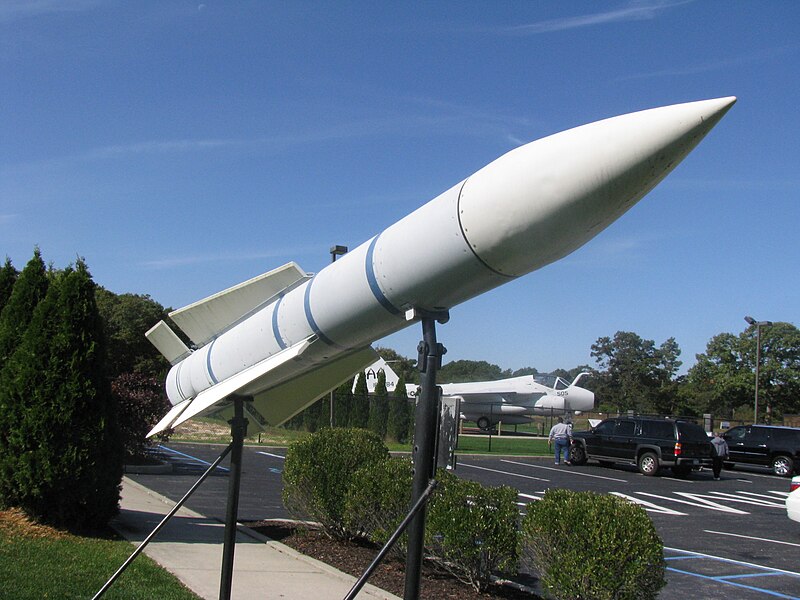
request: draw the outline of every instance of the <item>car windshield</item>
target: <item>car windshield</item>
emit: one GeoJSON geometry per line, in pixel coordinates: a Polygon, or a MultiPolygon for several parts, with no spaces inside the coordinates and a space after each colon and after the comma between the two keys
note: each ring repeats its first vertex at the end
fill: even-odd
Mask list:
{"type": "Polygon", "coordinates": [[[708,441],[708,437],[702,427],[693,423],[682,422],[678,422],[677,425],[682,438],[692,441],[708,441]]]}

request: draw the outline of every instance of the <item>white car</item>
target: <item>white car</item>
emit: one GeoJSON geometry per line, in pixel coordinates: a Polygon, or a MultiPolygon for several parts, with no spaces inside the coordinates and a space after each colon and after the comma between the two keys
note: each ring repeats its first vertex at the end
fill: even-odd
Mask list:
{"type": "Polygon", "coordinates": [[[789,518],[800,523],[800,475],[793,477],[790,487],[790,493],[786,500],[787,513],[789,518]]]}

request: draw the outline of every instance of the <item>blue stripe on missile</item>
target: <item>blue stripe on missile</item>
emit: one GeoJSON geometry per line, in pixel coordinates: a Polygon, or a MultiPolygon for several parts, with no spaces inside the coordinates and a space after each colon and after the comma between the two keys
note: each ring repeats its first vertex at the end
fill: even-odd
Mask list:
{"type": "Polygon", "coordinates": [[[176,386],[178,393],[182,400],[186,400],[187,399],[181,388],[180,381],[180,373],[185,361],[182,361],[178,366],[175,372],[175,380],[176,386]]]}
{"type": "Polygon", "coordinates": [[[272,315],[272,328],[274,337],[279,346],[282,350],[287,348],[287,344],[283,340],[280,333],[278,321],[278,309],[282,300],[284,296],[281,294],[275,304],[272,315]]]}
{"type": "Polygon", "coordinates": [[[365,263],[366,277],[371,291],[380,304],[390,313],[394,315],[399,315],[402,311],[395,307],[384,294],[379,285],[374,271],[373,256],[375,247],[380,234],[372,239],[367,251],[365,263]]]}
{"type": "Polygon", "coordinates": [[[304,296],[304,308],[306,317],[309,325],[318,338],[326,344],[340,349],[344,349],[346,348],[337,344],[323,333],[315,321],[313,317],[310,305],[310,293],[311,287],[315,279],[315,276],[306,285],[304,296]]]}
{"type": "Polygon", "coordinates": [[[211,364],[211,354],[212,350],[217,338],[215,338],[211,343],[208,348],[206,361],[207,371],[209,376],[214,384],[218,384],[219,382],[214,373],[211,364]]]}

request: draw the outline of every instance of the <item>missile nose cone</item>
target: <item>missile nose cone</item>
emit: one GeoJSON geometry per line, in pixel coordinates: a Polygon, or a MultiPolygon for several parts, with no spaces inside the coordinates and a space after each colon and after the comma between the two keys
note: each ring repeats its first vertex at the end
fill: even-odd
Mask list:
{"type": "Polygon", "coordinates": [[[502,156],[467,179],[459,196],[459,219],[464,236],[476,256],[493,271],[507,276],[519,276],[544,266],[568,254],[589,241],[628,210],[674,169],[717,123],[736,101],[735,96],[656,108],[606,119],[549,136],[522,146],[502,156]]]}

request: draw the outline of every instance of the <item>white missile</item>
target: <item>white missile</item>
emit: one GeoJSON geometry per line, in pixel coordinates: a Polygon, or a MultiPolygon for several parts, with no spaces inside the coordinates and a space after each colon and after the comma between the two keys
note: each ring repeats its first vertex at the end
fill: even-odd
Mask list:
{"type": "Polygon", "coordinates": [[[651,109],[595,122],[546,137],[511,150],[312,276],[291,263],[170,314],[173,320],[194,343],[191,351],[163,321],[146,334],[173,365],[165,385],[173,408],[152,430],[150,436],[200,415],[226,411],[231,394],[251,397],[245,408],[254,425],[280,424],[376,360],[376,354],[369,344],[414,323],[413,310],[445,311],[471,298],[553,262],[579,248],[621,216],[656,185],[701,141],[735,102],[734,96],[651,109]]]}

